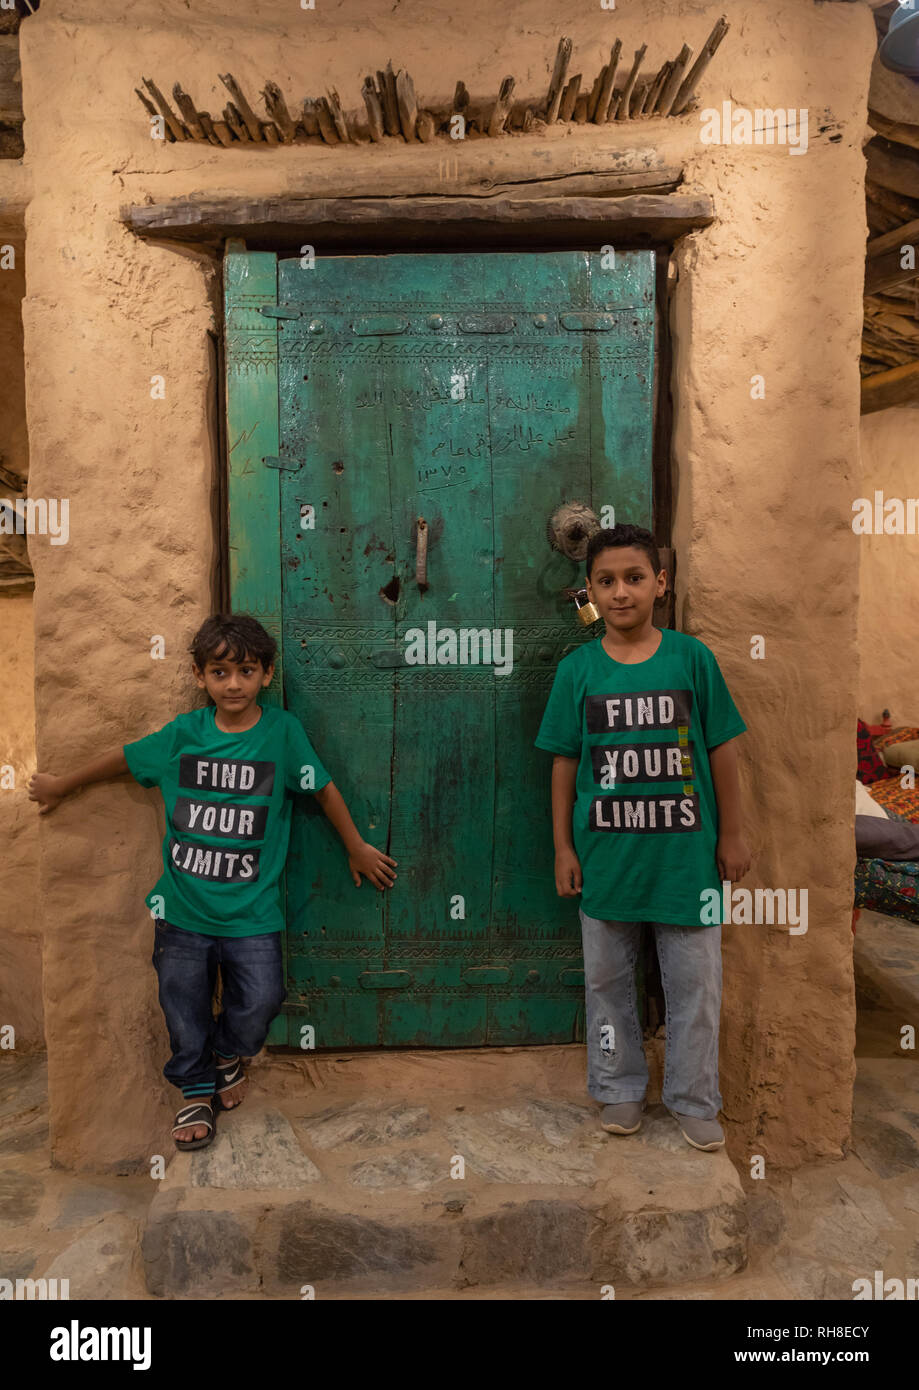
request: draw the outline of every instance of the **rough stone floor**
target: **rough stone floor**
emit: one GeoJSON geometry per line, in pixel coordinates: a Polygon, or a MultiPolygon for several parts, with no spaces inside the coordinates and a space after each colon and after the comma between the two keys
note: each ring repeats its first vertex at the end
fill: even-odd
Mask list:
{"type": "Polygon", "coordinates": [[[217,1139],[208,1151],[172,1156],[168,1131],[177,1094],[164,1087],[162,1152],[171,1158],[165,1178],[76,1176],[50,1166],[43,1058],[0,1055],[0,1278],[69,1278],[71,1298],[300,1298],[312,1288],[322,1298],[596,1299],[612,1285],[617,1299],[851,1299],[854,1278],[919,1276],[919,1071],[915,1052],[900,1049],[900,1028],[919,1019],[919,928],[863,912],[855,941],[859,1018],[852,1143],[845,1158],[752,1180],[742,1154],[702,1154],[688,1147],[662,1106],[652,1105],[639,1135],[621,1139],[598,1131],[595,1106],[584,1094],[583,1051],[575,1048],[357,1054],[311,1058],[264,1054],[252,1064],[249,1094],[238,1112],[220,1116],[217,1139]]]}

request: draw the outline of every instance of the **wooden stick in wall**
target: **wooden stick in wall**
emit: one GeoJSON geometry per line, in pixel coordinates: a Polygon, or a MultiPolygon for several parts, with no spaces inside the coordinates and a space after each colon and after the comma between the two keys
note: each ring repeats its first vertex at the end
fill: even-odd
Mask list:
{"type": "Polygon", "coordinates": [[[351,142],[352,138],[347,121],[341,106],[339,96],[336,89],[328,89],[327,102],[339,139],[344,143],[351,142]]]}
{"type": "Polygon", "coordinates": [[[316,99],[315,110],[321,136],[325,144],[336,145],[340,142],[328,103],[324,96],[316,99]]]}
{"type": "Polygon", "coordinates": [[[239,111],[252,140],[259,143],[263,138],[261,123],[249,105],[246,98],[232,74],[217,74],[220,79],[228,89],[239,111]]]}
{"type": "Polygon", "coordinates": [[[382,107],[380,99],[371,77],[369,75],[365,78],[362,90],[362,94],[368,118],[368,123],[372,141],[376,143],[382,143],[384,139],[384,133],[382,107]]]}
{"type": "Polygon", "coordinates": [[[401,130],[399,119],[395,76],[390,59],[385,71],[378,70],[377,75],[378,86],[383,109],[385,133],[392,136],[401,136],[401,130]]]}
{"type": "Polygon", "coordinates": [[[636,83],[632,98],[630,114],[633,119],[638,118],[642,115],[650,90],[654,82],[654,77],[649,76],[636,83]]]}
{"type": "Polygon", "coordinates": [[[242,119],[241,114],[233,103],[229,102],[222,113],[228,126],[239,141],[246,143],[251,143],[249,132],[242,119]]]}
{"type": "Polygon", "coordinates": [[[675,116],[682,114],[695,94],[700,80],[730,26],[722,16],[715,24],[695,63],[681,84],[671,108],[671,114],[675,116]]]}
{"type": "Polygon", "coordinates": [[[604,65],[595,79],[588,98],[587,105],[588,120],[593,121],[598,103],[601,90],[606,71],[606,65],[604,65]]]}
{"type": "Polygon", "coordinates": [[[272,81],[267,81],[262,93],[269,115],[276,125],[282,143],[293,143],[296,135],[296,127],[294,122],[291,118],[283,95],[278,85],[272,81]]]}
{"type": "Polygon", "coordinates": [[[222,143],[218,137],[212,120],[209,112],[202,111],[197,114],[207,140],[210,144],[218,146],[222,143]]]}
{"type": "Polygon", "coordinates": [[[396,93],[401,131],[406,141],[413,141],[416,135],[417,107],[413,82],[406,70],[400,69],[395,79],[396,93]]]}
{"type": "MultiPolygon", "coordinates": [[[[152,116],[159,118],[161,114],[154,105],[141,90],[135,87],[135,91],[148,113],[152,116]]],[[[165,138],[167,143],[174,143],[176,138],[169,126],[168,123],[164,123],[164,130],[165,138]]]]}
{"type": "Polygon", "coordinates": [[[303,103],[301,120],[305,134],[309,138],[321,138],[321,134],[315,102],[307,98],[303,103]]]}
{"type": "Polygon", "coordinates": [[[418,112],[416,126],[416,132],[419,140],[425,143],[430,143],[435,139],[437,124],[433,113],[425,108],[418,112]]]}
{"type": "Polygon", "coordinates": [[[684,44],[665,83],[658,101],[656,114],[665,117],[669,115],[682,81],[688,63],[693,51],[689,46],[684,44]]]}
{"type": "Polygon", "coordinates": [[[665,60],[654,79],[643,109],[643,114],[648,117],[654,112],[656,104],[665,83],[672,69],[672,64],[670,60],[665,60]]]}
{"type": "Polygon", "coordinates": [[[581,74],[577,74],[567,83],[559,106],[558,119],[564,123],[571,119],[581,83],[581,74]]]}
{"type": "Polygon", "coordinates": [[[502,81],[498,96],[489,119],[487,130],[489,136],[496,137],[504,131],[505,125],[510,108],[515,84],[515,79],[511,76],[507,76],[502,81]]]}
{"type": "Polygon", "coordinates": [[[156,85],[152,80],[144,78],[142,80],[153,98],[162,116],[176,141],[183,141],[189,138],[188,131],[172,110],[167,101],[156,85]]]}
{"type": "Polygon", "coordinates": [[[207,142],[208,138],[205,130],[198,116],[194,103],[189,95],[185,93],[180,84],[176,83],[173,87],[172,95],[184,120],[185,124],[193,139],[198,141],[207,142]]]}
{"type": "Polygon", "coordinates": [[[647,44],[642,44],[640,48],[636,50],[632,67],[620,97],[616,116],[616,120],[628,120],[630,113],[629,109],[631,97],[641,63],[647,50],[647,44]]]}
{"type": "Polygon", "coordinates": [[[216,135],[220,144],[225,147],[230,146],[236,143],[232,132],[228,124],[225,121],[215,120],[212,123],[216,135]]]}
{"type": "Polygon", "coordinates": [[[546,120],[549,125],[557,120],[571,56],[572,42],[570,38],[562,37],[559,42],[553,71],[547,95],[546,110],[546,120]]]}
{"type": "Polygon", "coordinates": [[[592,118],[594,122],[598,124],[605,123],[609,118],[609,112],[612,96],[615,76],[621,52],[621,41],[617,39],[611,50],[609,62],[606,66],[596,108],[592,118]]]}

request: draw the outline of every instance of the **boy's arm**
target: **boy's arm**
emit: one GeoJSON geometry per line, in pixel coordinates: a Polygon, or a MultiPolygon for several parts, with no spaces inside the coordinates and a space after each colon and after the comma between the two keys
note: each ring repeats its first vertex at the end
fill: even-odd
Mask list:
{"type": "Polygon", "coordinates": [[[113,778],[130,771],[123,749],[119,748],[105,754],[70,773],[58,776],[52,774],[36,772],[28,783],[29,799],[40,802],[39,814],[45,814],[55,808],[63,798],[84,785],[113,778]]]}
{"type": "Polygon", "coordinates": [[[752,858],[742,832],[739,777],[736,741],[736,736],[708,750],[713,785],[717,804],[719,825],[716,857],[722,880],[736,881],[744,876],[751,866],[752,858]]]}
{"type": "Polygon", "coordinates": [[[555,872],[557,893],[561,896],[573,897],[582,891],[582,871],[574,848],[572,834],[572,812],[576,794],[576,780],[579,758],[555,754],[553,760],[551,790],[553,833],[555,852],[555,872]]]}
{"type": "Polygon", "coordinates": [[[398,862],[362,839],[355,825],[342,796],[333,782],[329,782],[314,793],[323,811],[342,839],[348,856],[349,867],[356,886],[360,886],[362,873],[380,889],[392,886],[397,876],[392,870],[398,862]]]}

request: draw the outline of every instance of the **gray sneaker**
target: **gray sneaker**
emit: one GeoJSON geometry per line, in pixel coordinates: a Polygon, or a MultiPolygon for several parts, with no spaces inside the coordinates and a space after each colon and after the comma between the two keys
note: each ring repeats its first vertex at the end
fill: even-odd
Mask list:
{"type": "Polygon", "coordinates": [[[642,1113],[646,1108],[646,1100],[608,1104],[603,1106],[600,1117],[601,1126],[605,1131],[621,1135],[629,1135],[637,1132],[641,1124],[642,1113]]]}
{"type": "Polygon", "coordinates": [[[724,1133],[717,1119],[704,1119],[675,1112],[669,1112],[678,1122],[682,1134],[689,1144],[698,1149],[705,1151],[712,1151],[723,1147],[725,1143],[724,1133]]]}

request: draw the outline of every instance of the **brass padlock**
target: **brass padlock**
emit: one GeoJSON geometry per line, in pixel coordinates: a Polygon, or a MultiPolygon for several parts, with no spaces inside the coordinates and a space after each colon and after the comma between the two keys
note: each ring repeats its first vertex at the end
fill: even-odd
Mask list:
{"type": "Polygon", "coordinates": [[[580,622],[587,627],[598,621],[600,615],[596,605],[589,599],[586,588],[580,590],[572,591],[571,595],[575,603],[580,622]]]}

